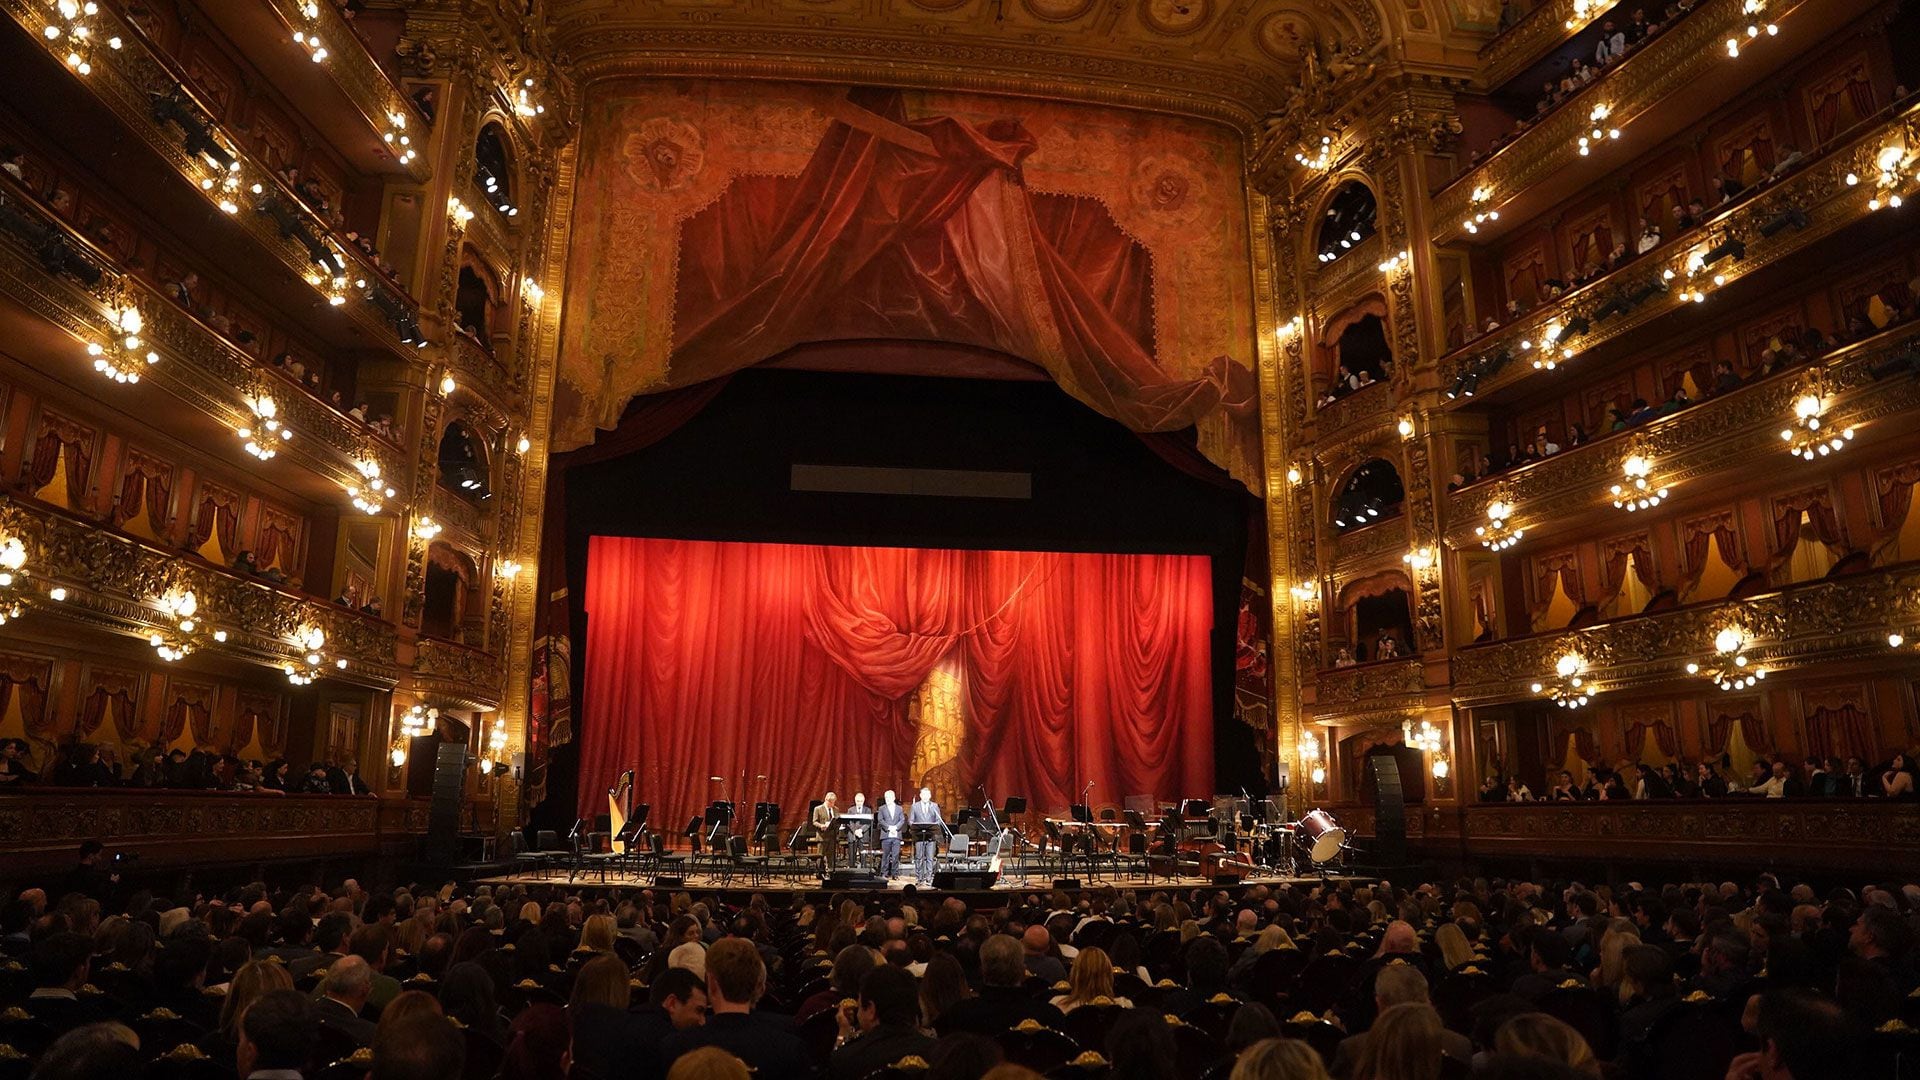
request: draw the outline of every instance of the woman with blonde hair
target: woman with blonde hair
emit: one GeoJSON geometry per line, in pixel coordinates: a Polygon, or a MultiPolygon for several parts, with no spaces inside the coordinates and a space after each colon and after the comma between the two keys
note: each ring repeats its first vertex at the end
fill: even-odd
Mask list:
{"type": "Polygon", "coordinates": [[[595,914],[586,919],[581,933],[580,944],[576,951],[600,953],[612,953],[617,921],[611,914],[595,914]]]}
{"type": "Polygon", "coordinates": [[[709,1046],[696,1049],[677,1058],[667,1073],[667,1080],[752,1080],[751,1072],[741,1059],[715,1046],[709,1046]]]}
{"type": "Polygon", "coordinates": [[[602,1005],[624,1013],[628,1008],[631,998],[630,974],[624,963],[610,953],[603,953],[586,962],[575,975],[569,1003],[577,1010],[580,1006],[590,1003],[602,1005]]]}
{"type": "Polygon", "coordinates": [[[222,1049],[227,1050],[229,1059],[233,1049],[237,1049],[241,1016],[257,999],[272,991],[293,989],[292,980],[284,965],[276,962],[248,960],[235,971],[220,1010],[217,1036],[222,1049]]]}
{"type": "Polygon", "coordinates": [[[1285,1038],[1272,1038],[1255,1043],[1240,1054],[1231,1072],[1229,1080],[1330,1080],[1317,1051],[1303,1041],[1285,1038]]]}
{"type": "Polygon", "coordinates": [[[1074,960],[1069,979],[1069,992],[1054,998],[1051,1003],[1063,1013],[1069,1013],[1081,1006],[1099,1003],[1110,1003],[1125,1008],[1132,1008],[1131,1000],[1115,995],[1113,979],[1114,972],[1110,957],[1104,950],[1096,947],[1089,947],[1081,950],[1074,960]]]}
{"type": "Polygon", "coordinates": [[[1255,955],[1262,955],[1275,949],[1297,949],[1298,947],[1286,929],[1277,922],[1263,929],[1254,939],[1251,950],[1255,955]]]}
{"type": "Polygon", "coordinates": [[[528,899],[520,908],[518,917],[520,921],[532,925],[539,925],[544,913],[540,903],[528,899]]]}
{"type": "Polygon", "coordinates": [[[1642,943],[1637,925],[1628,919],[1614,919],[1609,921],[1599,943],[1599,964],[1591,974],[1591,982],[1596,989],[1609,990],[1618,987],[1624,973],[1624,960],[1626,948],[1642,943]]]}
{"type": "Polygon", "coordinates": [[[1200,927],[1197,920],[1188,917],[1179,925],[1180,941],[1183,946],[1190,942],[1200,935],[1200,927]]]}
{"type": "Polygon", "coordinates": [[[1383,1010],[1371,1027],[1357,1059],[1353,1075],[1358,1080],[1438,1080],[1442,1064],[1442,1024],[1437,1012],[1426,1003],[1402,1003],[1383,1010]]]}
{"type": "Polygon", "coordinates": [[[1441,955],[1444,971],[1454,971],[1475,961],[1473,949],[1465,934],[1456,923],[1443,923],[1435,930],[1434,939],[1441,955]]]}
{"type": "Polygon", "coordinates": [[[434,995],[420,990],[406,990],[399,994],[381,1010],[376,1030],[376,1039],[414,1016],[423,1014],[437,1016],[445,1016],[442,1004],[434,995]]]}
{"type": "Polygon", "coordinates": [[[1599,1064],[1585,1038],[1567,1023],[1543,1013],[1531,1012],[1517,1015],[1505,1022],[1496,1033],[1494,1049],[1497,1053],[1544,1059],[1565,1066],[1582,1075],[1597,1078],[1602,1075],[1599,1064]]]}

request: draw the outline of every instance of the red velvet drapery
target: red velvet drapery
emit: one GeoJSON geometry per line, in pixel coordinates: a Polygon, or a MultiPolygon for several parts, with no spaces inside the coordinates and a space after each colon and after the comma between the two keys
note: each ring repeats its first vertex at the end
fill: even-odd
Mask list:
{"type": "Polygon", "coordinates": [[[908,791],[926,778],[911,774],[918,738],[907,701],[936,668],[958,679],[963,742],[947,770],[955,790],[985,783],[995,798],[1025,794],[1038,809],[1066,806],[1091,781],[1097,803],[1148,792],[1164,797],[1211,794],[1213,781],[1210,667],[1211,573],[1206,557],[859,548],[596,537],[591,542],[585,599],[588,621],[579,809],[587,815],[605,806],[600,796],[624,768],[637,767],[641,794],[664,831],[722,794],[781,802],[791,821],[827,788],[908,791]]]}
{"type": "Polygon", "coordinates": [[[1855,702],[1847,701],[1836,707],[1822,705],[1809,710],[1805,718],[1807,751],[1814,754],[1843,757],[1857,755],[1868,761],[1875,760],[1878,749],[1871,716],[1855,702]]]}
{"type": "Polygon", "coordinates": [[[1912,503],[1914,486],[1920,482],[1920,462],[1912,462],[1878,473],[1877,486],[1882,525],[1888,533],[1897,533],[1904,525],[1912,503]]]}

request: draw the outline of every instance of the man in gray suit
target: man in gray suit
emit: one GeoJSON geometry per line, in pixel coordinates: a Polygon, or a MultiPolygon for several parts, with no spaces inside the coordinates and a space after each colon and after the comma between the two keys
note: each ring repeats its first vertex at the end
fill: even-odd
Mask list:
{"type": "Polygon", "coordinates": [[[904,809],[898,804],[894,790],[886,790],[882,802],[876,811],[876,827],[880,837],[882,851],[881,875],[889,880],[899,874],[902,837],[907,822],[904,809]]]}
{"type": "MultiPolygon", "coordinates": [[[[914,853],[914,868],[916,881],[923,886],[932,885],[934,873],[936,842],[930,839],[924,840],[916,838],[914,853]]],[[[930,789],[924,787],[919,790],[919,798],[909,807],[909,825],[939,825],[942,820],[939,805],[933,801],[930,789]]]]}

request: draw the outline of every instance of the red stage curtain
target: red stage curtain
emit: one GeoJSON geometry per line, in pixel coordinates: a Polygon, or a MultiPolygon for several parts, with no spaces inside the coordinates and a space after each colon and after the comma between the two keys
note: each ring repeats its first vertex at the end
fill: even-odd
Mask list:
{"type": "Polygon", "coordinates": [[[909,791],[925,778],[910,774],[917,736],[907,714],[908,699],[938,665],[963,683],[965,742],[953,775],[962,791],[984,783],[995,798],[1025,794],[1039,810],[1066,806],[1088,781],[1096,785],[1096,802],[1117,802],[1126,794],[1203,795],[1212,793],[1211,572],[1205,557],[882,549],[594,537],[585,587],[588,622],[580,812],[596,814],[619,771],[637,766],[641,793],[666,831],[717,797],[780,801],[790,821],[825,790],[909,791]]]}

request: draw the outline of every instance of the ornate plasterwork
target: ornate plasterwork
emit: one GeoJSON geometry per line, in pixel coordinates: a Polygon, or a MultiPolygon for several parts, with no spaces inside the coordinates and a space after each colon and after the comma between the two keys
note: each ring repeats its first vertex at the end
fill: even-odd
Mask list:
{"type": "MultiPolygon", "coordinates": [[[[1473,485],[1448,495],[1449,543],[1464,550],[1478,545],[1472,528],[1485,522],[1485,509],[1496,497],[1513,507],[1512,525],[1528,531],[1530,539],[1543,524],[1567,520],[1601,505],[1630,451],[1654,457],[1660,484],[1679,488],[1776,458],[1783,469],[1794,466],[1778,435],[1793,415],[1793,402],[1803,391],[1802,375],[1795,373],[1748,386],[1635,428],[1635,439],[1611,439],[1570,450],[1504,475],[1498,483],[1473,485]]],[[[1920,406],[1920,384],[1908,379],[1876,384],[1869,371],[1920,339],[1920,324],[1910,324],[1884,342],[1850,350],[1823,366],[1830,399],[1827,418],[1832,426],[1860,425],[1911,413],[1920,406]]]]}
{"type": "Polygon", "coordinates": [[[1597,19],[1603,18],[1620,0],[1591,0],[1587,19],[1569,30],[1567,23],[1575,17],[1577,0],[1541,0],[1515,26],[1491,40],[1480,50],[1477,81],[1482,87],[1493,88],[1501,86],[1528,68],[1541,56],[1597,19]]]}
{"type": "Polygon", "coordinates": [[[1578,851],[1589,857],[1699,860],[1717,850],[1727,859],[1750,863],[1754,852],[1763,850],[1801,865],[1883,865],[1913,858],[1920,847],[1920,815],[1905,807],[1872,801],[1829,803],[1751,799],[1718,805],[1696,802],[1521,805],[1477,805],[1463,809],[1463,840],[1478,851],[1559,856],[1578,851]]]}
{"type": "MultiPolygon", "coordinates": [[[[384,73],[336,5],[323,3],[312,5],[313,18],[308,18],[307,0],[266,0],[289,28],[312,28],[326,44],[330,55],[320,69],[336,84],[367,123],[372,139],[379,140],[393,128],[388,116],[396,114],[406,117],[406,131],[423,145],[430,128],[413,104],[384,73]]],[[[394,163],[414,181],[424,183],[430,176],[430,155],[422,153],[406,164],[394,163]]]]}
{"type": "Polygon", "coordinates": [[[1807,248],[1858,220],[1867,210],[1872,185],[1849,186],[1848,174],[1870,177],[1878,173],[1874,158],[1888,143],[1920,144],[1920,106],[1856,136],[1850,143],[1732,211],[1725,219],[1699,231],[1693,242],[1635,262],[1626,269],[1475,340],[1442,361],[1443,379],[1449,382],[1504,349],[1514,360],[1496,376],[1481,375],[1481,392],[1525,379],[1551,379],[1555,373],[1535,370],[1520,342],[1529,341],[1537,347],[1549,324],[1565,325],[1585,317],[1593,326],[1570,341],[1577,351],[1570,364],[1578,364],[1580,355],[1673,312],[1694,306],[1679,295],[1689,284],[1687,265],[1692,252],[1704,252],[1730,239],[1745,244],[1744,258],[1719,262],[1711,269],[1730,285],[1807,248]],[[1627,314],[1598,319],[1599,310],[1619,293],[1629,293],[1665,287],[1627,314]],[[1781,228],[1769,237],[1760,228],[1793,207],[1807,215],[1807,228],[1781,228]],[[1669,283],[1662,275],[1670,269],[1675,275],[1669,283]]]}
{"type": "Polygon", "coordinates": [[[348,666],[328,677],[385,688],[394,684],[395,633],[391,625],[341,607],[281,592],[260,581],[241,577],[98,528],[93,523],[32,504],[8,499],[0,502],[0,530],[23,541],[36,578],[69,590],[65,602],[38,604],[30,617],[61,617],[115,632],[144,637],[161,621],[155,602],[170,589],[193,590],[199,602],[199,619],[206,627],[227,631],[229,641],[218,647],[225,654],[275,667],[299,654],[296,634],[303,626],[318,626],[325,632],[328,654],[348,660],[348,666]]]}
{"type": "Polygon", "coordinates": [[[1684,663],[1711,651],[1716,633],[1733,622],[1745,628],[1752,644],[1745,652],[1772,672],[1843,660],[1887,656],[1887,629],[1909,625],[1920,612],[1920,568],[1906,567],[1865,576],[1817,582],[1743,600],[1708,604],[1623,619],[1576,631],[1547,634],[1468,647],[1454,654],[1452,665],[1455,704],[1483,704],[1532,698],[1530,683],[1552,673],[1557,659],[1571,650],[1586,659],[1589,684],[1600,692],[1685,680],[1684,663]]]}
{"type": "Polygon", "coordinates": [[[1316,674],[1314,712],[1318,715],[1339,711],[1342,706],[1366,705],[1371,707],[1392,699],[1408,699],[1416,702],[1426,690],[1423,664],[1418,658],[1323,670],[1316,674]]]}
{"type": "Polygon", "coordinates": [[[416,650],[411,691],[425,699],[458,707],[490,711],[500,705],[504,666],[497,655],[459,644],[424,638],[419,641],[416,650]]]}

